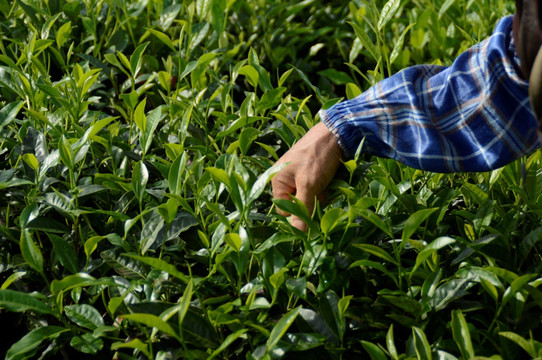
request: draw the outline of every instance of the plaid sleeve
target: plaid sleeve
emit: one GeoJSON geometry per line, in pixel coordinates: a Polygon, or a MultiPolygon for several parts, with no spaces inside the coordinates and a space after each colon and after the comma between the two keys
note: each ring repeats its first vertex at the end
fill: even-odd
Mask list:
{"type": "Polygon", "coordinates": [[[408,68],[382,81],[355,99],[342,102],[327,110],[320,110],[320,118],[338,138],[346,156],[351,158],[364,138],[364,151],[379,156],[392,158],[412,167],[437,172],[450,172],[485,171],[501,167],[533,150],[539,146],[536,130],[536,121],[533,117],[528,98],[528,83],[519,76],[519,60],[516,54],[512,37],[512,16],[500,20],[493,34],[486,40],[469,49],[458,57],[450,67],[423,65],[408,68]]]}

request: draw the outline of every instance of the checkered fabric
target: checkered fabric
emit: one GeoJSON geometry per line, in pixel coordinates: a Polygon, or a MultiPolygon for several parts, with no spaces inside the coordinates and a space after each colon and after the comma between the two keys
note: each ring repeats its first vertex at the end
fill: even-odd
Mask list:
{"type": "Polygon", "coordinates": [[[382,81],[355,99],[342,102],[327,110],[320,110],[320,118],[337,137],[346,157],[352,157],[361,142],[365,138],[363,151],[379,156],[395,159],[411,167],[437,172],[475,172],[496,169],[530,152],[539,146],[536,130],[537,124],[530,107],[528,95],[528,83],[520,77],[519,59],[516,53],[512,33],[513,16],[508,16],[500,20],[491,36],[460,55],[450,67],[423,65],[410,67],[382,81]]]}

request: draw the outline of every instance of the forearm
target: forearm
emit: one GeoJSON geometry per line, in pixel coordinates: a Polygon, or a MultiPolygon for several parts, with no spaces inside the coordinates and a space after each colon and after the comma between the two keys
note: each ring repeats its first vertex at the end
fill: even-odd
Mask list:
{"type": "Polygon", "coordinates": [[[512,18],[507,18],[500,22],[491,38],[459,56],[449,69],[425,65],[409,68],[383,81],[356,99],[343,102],[326,111],[320,111],[321,119],[338,138],[347,156],[352,156],[363,138],[365,151],[380,156],[394,158],[412,167],[438,172],[485,171],[500,167],[520,157],[538,146],[535,122],[528,101],[527,84],[520,76],[514,51],[511,32],[512,18]]]}

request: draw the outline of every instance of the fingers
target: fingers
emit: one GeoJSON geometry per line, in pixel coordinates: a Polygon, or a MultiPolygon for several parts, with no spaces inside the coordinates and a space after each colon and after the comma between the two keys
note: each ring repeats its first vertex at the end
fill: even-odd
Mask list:
{"type": "MultiPolygon", "coordinates": [[[[296,193],[295,178],[288,172],[284,170],[276,175],[271,181],[272,185],[273,197],[275,199],[282,199],[289,200],[291,199],[291,195],[296,193]]],[[[278,213],[283,216],[289,216],[290,214],[282,210],[277,208],[278,213]]]]}
{"type": "MultiPolygon", "coordinates": [[[[302,187],[298,187],[296,194],[296,196],[300,201],[304,203],[308,211],[308,216],[311,217],[314,208],[315,202],[315,198],[316,194],[311,191],[309,187],[304,186],[302,187]]],[[[293,226],[303,231],[307,231],[307,225],[304,221],[297,217],[293,217],[291,222],[293,226]]]]}
{"type": "MultiPolygon", "coordinates": [[[[314,208],[315,198],[321,200],[325,198],[325,190],[333,178],[340,163],[342,152],[336,138],[322,122],[316,125],[287,152],[281,158],[277,163],[290,163],[284,168],[271,180],[274,199],[283,199],[290,200],[293,194],[306,205],[310,217],[314,208]]],[[[301,230],[307,230],[307,225],[299,218],[293,215],[291,221],[293,226],[301,230]]],[[[279,214],[285,216],[291,215],[277,208],[279,214]]]]}

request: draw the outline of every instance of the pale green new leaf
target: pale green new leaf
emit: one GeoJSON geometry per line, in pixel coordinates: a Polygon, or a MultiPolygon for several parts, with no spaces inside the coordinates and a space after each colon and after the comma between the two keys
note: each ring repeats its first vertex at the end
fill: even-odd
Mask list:
{"type": "Polygon", "coordinates": [[[401,0],[388,0],[387,2],[382,9],[379,20],[377,26],[380,32],[393,16],[398,9],[401,4],[401,0]]]}

